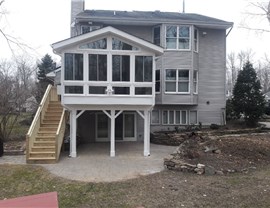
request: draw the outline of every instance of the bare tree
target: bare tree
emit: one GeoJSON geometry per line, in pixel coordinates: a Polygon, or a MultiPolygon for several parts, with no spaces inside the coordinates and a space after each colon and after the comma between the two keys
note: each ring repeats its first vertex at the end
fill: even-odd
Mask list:
{"type": "MultiPolygon", "coordinates": [[[[2,22],[0,21],[0,38],[2,38],[4,39],[12,54],[15,58],[17,52],[20,51],[24,53],[28,51],[29,50],[34,51],[34,49],[22,41],[18,38],[13,35],[12,35],[5,31],[5,27],[3,25],[3,20],[2,22]]],[[[0,0],[0,20],[3,19],[5,19],[7,14],[7,12],[3,7],[5,0],[0,0]]]]}
{"type": "Polygon", "coordinates": [[[255,2],[249,1],[249,11],[245,12],[247,16],[246,17],[246,21],[241,23],[240,26],[240,28],[242,28],[256,31],[257,32],[270,32],[270,1],[261,1],[263,0],[255,2]],[[268,26],[264,25],[267,27],[258,27],[257,24],[256,23],[262,23],[262,22],[266,21],[269,23],[268,26]],[[253,25],[252,27],[251,22],[253,20],[255,20],[255,24],[257,25],[253,25]]]}
{"type": "Polygon", "coordinates": [[[3,142],[9,139],[12,131],[14,130],[14,128],[18,121],[18,118],[23,110],[25,105],[26,100],[31,95],[32,87],[35,86],[33,78],[34,71],[32,67],[31,62],[27,62],[25,59],[21,58],[22,59],[16,59],[17,62],[9,62],[4,60],[0,61],[0,90],[1,94],[0,99],[0,157],[3,149],[3,142]]]}

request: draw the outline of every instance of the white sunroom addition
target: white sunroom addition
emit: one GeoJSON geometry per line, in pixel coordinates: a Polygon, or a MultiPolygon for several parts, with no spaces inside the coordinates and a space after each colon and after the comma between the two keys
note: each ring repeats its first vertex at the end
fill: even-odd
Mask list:
{"type": "Polygon", "coordinates": [[[144,156],[150,155],[150,141],[149,137],[150,133],[150,112],[155,103],[155,63],[156,57],[162,55],[164,49],[151,43],[121,31],[112,27],[106,27],[101,29],[88,33],[58,42],[52,45],[55,53],[59,54],[62,58],[61,81],[61,101],[63,106],[70,111],[70,134],[71,140],[70,157],[77,157],[76,143],[77,119],[86,111],[100,111],[107,115],[110,121],[109,131],[110,143],[110,156],[115,156],[115,120],[119,115],[125,111],[130,112],[136,112],[144,121],[144,156]]]}

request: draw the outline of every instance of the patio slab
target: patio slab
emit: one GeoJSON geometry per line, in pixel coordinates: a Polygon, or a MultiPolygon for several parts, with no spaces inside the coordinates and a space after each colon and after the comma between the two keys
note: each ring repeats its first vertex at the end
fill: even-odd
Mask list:
{"type": "MultiPolygon", "coordinates": [[[[110,143],[98,143],[82,145],[77,148],[77,158],[71,158],[68,156],[68,152],[63,152],[58,163],[56,164],[47,164],[41,165],[53,174],[67,179],[90,182],[110,182],[124,180],[138,177],[139,176],[151,174],[164,170],[163,159],[174,151],[176,147],[151,144],[150,149],[151,155],[147,157],[143,156],[143,142],[118,142],[116,145],[116,157],[109,157],[110,149],[110,143]]],[[[0,163],[25,164],[25,156],[5,156],[0,159],[0,163]]]]}

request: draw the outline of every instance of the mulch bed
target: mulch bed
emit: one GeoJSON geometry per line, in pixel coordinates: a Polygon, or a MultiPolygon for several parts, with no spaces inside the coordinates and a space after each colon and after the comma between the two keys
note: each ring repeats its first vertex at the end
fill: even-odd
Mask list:
{"type": "Polygon", "coordinates": [[[21,140],[19,141],[10,141],[4,142],[4,155],[24,155],[25,153],[26,148],[25,141],[21,141],[21,140]]]}

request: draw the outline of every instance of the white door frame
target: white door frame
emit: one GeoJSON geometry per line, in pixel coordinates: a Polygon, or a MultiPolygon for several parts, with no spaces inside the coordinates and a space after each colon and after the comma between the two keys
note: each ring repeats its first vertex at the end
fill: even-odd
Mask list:
{"type": "Polygon", "coordinates": [[[136,112],[123,112],[123,141],[136,141],[137,139],[137,124],[136,120],[137,122],[136,112]],[[125,115],[129,115],[127,114],[134,115],[134,137],[125,137],[125,115]]]}
{"type": "MultiPolygon", "coordinates": [[[[123,140],[116,140],[116,142],[129,141],[137,141],[137,117],[136,112],[122,112],[123,118],[123,133],[122,131],[123,140]],[[134,115],[134,137],[125,137],[125,115],[128,115],[126,114],[130,114],[134,115]]],[[[99,138],[98,135],[98,116],[103,114],[106,115],[102,112],[97,112],[95,118],[96,118],[95,123],[95,140],[98,142],[109,142],[110,140],[110,119],[107,115],[108,122],[108,137],[99,138]]]]}

